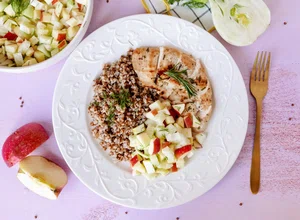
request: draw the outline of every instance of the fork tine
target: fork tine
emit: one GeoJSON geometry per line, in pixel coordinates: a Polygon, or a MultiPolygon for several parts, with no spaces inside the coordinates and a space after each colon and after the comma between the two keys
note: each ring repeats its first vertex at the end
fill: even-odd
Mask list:
{"type": "Polygon", "coordinates": [[[260,73],[262,73],[264,68],[263,65],[263,57],[264,53],[263,50],[260,54],[258,68],[256,78],[257,81],[260,81],[262,79],[263,75],[260,73]]]}
{"type": "Polygon", "coordinates": [[[266,67],[264,73],[264,81],[268,81],[269,76],[269,72],[271,59],[271,54],[269,51],[268,56],[266,67]]]}
{"type": "Polygon", "coordinates": [[[263,81],[264,79],[264,74],[266,69],[265,65],[266,61],[267,52],[263,52],[263,56],[262,61],[261,70],[259,74],[260,74],[260,80],[263,81]]]}
{"type": "Polygon", "coordinates": [[[257,70],[256,72],[257,67],[257,63],[259,55],[259,52],[257,52],[256,58],[254,63],[253,66],[251,76],[251,80],[255,81],[256,79],[256,74],[257,70]]]}

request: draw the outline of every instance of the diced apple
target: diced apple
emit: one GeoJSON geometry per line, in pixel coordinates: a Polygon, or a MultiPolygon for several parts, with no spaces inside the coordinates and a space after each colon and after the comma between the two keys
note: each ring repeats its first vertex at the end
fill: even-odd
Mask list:
{"type": "Polygon", "coordinates": [[[192,145],[186,145],[182,147],[175,150],[175,156],[177,159],[180,158],[184,158],[192,149],[192,145]]]}
{"type": "Polygon", "coordinates": [[[45,56],[44,53],[43,53],[39,51],[35,51],[34,54],[35,59],[39,62],[41,62],[45,60],[45,56]]]}
{"type": "Polygon", "coordinates": [[[202,145],[197,142],[199,141],[195,141],[194,140],[193,145],[196,149],[198,149],[202,148],[202,145]]]}
{"type": "Polygon", "coordinates": [[[132,135],[130,135],[129,138],[130,143],[129,146],[133,147],[137,147],[141,145],[139,141],[137,140],[136,136],[132,135]]]}
{"type": "Polygon", "coordinates": [[[175,120],[180,116],[179,112],[172,108],[170,108],[169,110],[171,117],[172,115],[175,120]]]}
{"type": "Polygon", "coordinates": [[[145,123],[147,126],[151,125],[155,126],[156,124],[156,122],[154,120],[148,119],[145,121],[145,123]]]}
{"type": "Polygon", "coordinates": [[[70,19],[66,21],[66,24],[70,26],[71,27],[77,26],[78,25],[78,21],[73,17],[70,18],[70,19]]]}
{"type": "Polygon", "coordinates": [[[192,150],[187,154],[187,158],[191,158],[194,154],[194,151],[192,150]]]}
{"type": "Polygon", "coordinates": [[[136,155],[130,159],[130,163],[133,168],[137,162],[138,163],[140,160],[138,156],[139,155],[136,155]]]}
{"type": "Polygon", "coordinates": [[[171,106],[171,104],[169,100],[162,100],[161,102],[164,107],[165,105],[165,108],[169,109],[171,106]]]}
{"type": "Polygon", "coordinates": [[[61,14],[63,19],[65,20],[69,20],[70,18],[70,13],[64,8],[63,7],[61,14]]]}
{"type": "Polygon", "coordinates": [[[172,108],[178,112],[180,116],[182,114],[185,108],[185,104],[175,104],[177,105],[172,105],[172,108]]]}
{"type": "Polygon", "coordinates": [[[37,37],[33,36],[29,39],[29,40],[32,46],[38,44],[39,41],[37,37]]]}
{"type": "Polygon", "coordinates": [[[25,66],[29,66],[37,63],[36,59],[34,58],[32,58],[28,60],[22,65],[25,66]]]}
{"type": "Polygon", "coordinates": [[[147,133],[146,132],[142,132],[144,133],[141,133],[136,136],[139,141],[142,145],[144,147],[145,147],[149,146],[150,142],[150,139],[147,133]]]}
{"type": "Polygon", "coordinates": [[[162,161],[164,162],[160,162],[160,163],[157,167],[161,169],[168,169],[172,168],[173,164],[171,163],[166,162],[168,161],[162,161]]]}
{"type": "Polygon", "coordinates": [[[175,123],[175,121],[173,117],[174,116],[167,116],[165,121],[167,124],[171,124],[175,123]]]}
{"type": "Polygon", "coordinates": [[[158,168],[157,170],[156,168],[156,173],[158,173],[164,176],[167,176],[165,175],[169,174],[170,171],[167,169],[158,168]]]}
{"type": "Polygon", "coordinates": [[[58,47],[61,51],[65,46],[66,48],[67,44],[66,40],[64,40],[60,42],[58,46],[58,47]]]}
{"type": "Polygon", "coordinates": [[[42,44],[46,44],[50,45],[52,41],[53,38],[49,36],[41,35],[39,37],[39,42],[42,44]]]}
{"type": "Polygon", "coordinates": [[[145,131],[145,125],[143,124],[140,125],[132,129],[133,134],[135,134],[136,135],[145,131]]]}
{"type": "Polygon", "coordinates": [[[206,135],[203,133],[198,133],[200,134],[196,134],[195,137],[198,143],[202,146],[206,138],[206,135]]]}
{"type": "Polygon", "coordinates": [[[146,131],[146,132],[151,139],[154,135],[155,133],[155,129],[156,130],[154,125],[151,124],[147,126],[146,131]]]}
{"type": "Polygon", "coordinates": [[[5,48],[7,53],[11,53],[12,54],[17,52],[18,46],[17,44],[9,44],[11,45],[6,45],[5,48]]]}
{"type": "Polygon", "coordinates": [[[162,138],[162,139],[166,137],[166,136],[169,132],[167,128],[163,126],[157,126],[155,132],[156,137],[161,138],[162,138]]]}
{"type": "Polygon", "coordinates": [[[180,169],[183,168],[184,168],[185,164],[184,158],[179,158],[176,162],[176,167],[180,169]]]}
{"type": "Polygon", "coordinates": [[[52,0],[52,5],[54,5],[60,0],[52,0]]]}
{"type": "Polygon", "coordinates": [[[50,13],[44,12],[42,11],[41,17],[41,21],[45,23],[51,23],[51,17],[52,17],[50,13]]]}
{"type": "Polygon", "coordinates": [[[159,165],[159,161],[156,155],[151,155],[150,158],[150,160],[153,166],[158,166],[159,165]]]}
{"type": "Polygon", "coordinates": [[[167,134],[166,137],[167,141],[174,143],[178,143],[177,144],[182,146],[185,145],[190,144],[190,142],[187,137],[186,138],[183,134],[179,133],[175,133],[173,134],[167,134]]]}
{"type": "Polygon", "coordinates": [[[53,30],[52,35],[53,38],[58,41],[62,41],[66,39],[66,34],[68,33],[64,30],[53,30]]]}
{"type": "Polygon", "coordinates": [[[40,44],[37,48],[37,50],[43,53],[46,57],[50,57],[50,53],[48,52],[43,44],[40,44]]]}
{"type": "Polygon", "coordinates": [[[10,167],[19,162],[48,139],[49,137],[47,133],[44,128],[40,124],[36,123],[30,123],[21,127],[8,137],[5,142],[2,149],[2,155],[4,160],[8,167],[10,167]]]}
{"type": "Polygon", "coordinates": [[[164,109],[157,111],[160,113],[164,113],[166,115],[170,115],[170,113],[168,109],[166,108],[162,108],[164,109]]]}
{"type": "Polygon", "coordinates": [[[18,172],[17,177],[27,188],[41,196],[49,199],[56,200],[62,190],[67,183],[68,180],[65,171],[60,167],[51,161],[43,157],[39,156],[30,156],[20,161],[20,167],[18,172]]]}
{"type": "Polygon", "coordinates": [[[176,132],[177,130],[177,128],[172,124],[170,124],[165,128],[168,129],[168,133],[172,134],[176,132]]]}
{"type": "Polygon", "coordinates": [[[7,53],[7,58],[11,60],[15,59],[14,58],[13,53],[7,53]]]}
{"type": "Polygon", "coordinates": [[[141,173],[146,173],[146,170],[143,164],[139,161],[134,165],[135,166],[131,168],[134,170],[136,170],[141,173]]]}
{"type": "Polygon", "coordinates": [[[167,116],[166,115],[162,113],[158,113],[158,114],[154,116],[154,121],[159,125],[164,125],[164,122],[167,116]]]}
{"type": "Polygon", "coordinates": [[[61,2],[57,2],[55,6],[55,13],[57,17],[60,17],[63,7],[63,4],[61,2]]]}
{"type": "Polygon", "coordinates": [[[0,25],[4,25],[4,24],[8,19],[9,17],[7,15],[4,15],[0,16],[0,25]]]}
{"type": "Polygon", "coordinates": [[[11,17],[14,17],[16,15],[14,10],[13,9],[12,5],[10,3],[4,10],[5,13],[11,17]]]}
{"type": "Polygon", "coordinates": [[[154,102],[155,103],[150,104],[149,108],[152,110],[157,109],[158,110],[162,110],[164,107],[160,101],[158,100],[154,102]]]}
{"type": "Polygon", "coordinates": [[[24,63],[23,57],[21,53],[14,53],[13,56],[14,56],[14,60],[17,66],[19,67],[23,65],[24,63]]]}
{"type": "Polygon", "coordinates": [[[23,54],[23,55],[27,52],[30,47],[30,41],[25,40],[25,42],[24,40],[18,48],[18,52],[23,54]]]}
{"type": "Polygon", "coordinates": [[[174,163],[176,160],[174,155],[174,151],[168,146],[166,148],[165,146],[162,150],[162,153],[167,157],[168,161],[168,163],[174,163]]]}
{"type": "Polygon", "coordinates": [[[160,162],[160,163],[164,161],[165,157],[167,159],[165,155],[160,151],[157,155],[156,155],[158,159],[160,162]]]}
{"type": "Polygon", "coordinates": [[[183,128],[181,131],[181,132],[184,136],[188,138],[192,138],[192,129],[190,128],[183,128]]]}
{"type": "Polygon", "coordinates": [[[159,138],[154,138],[156,139],[153,139],[150,141],[150,145],[148,151],[150,155],[152,155],[156,154],[160,151],[161,147],[161,142],[159,138]]]}
{"type": "Polygon", "coordinates": [[[193,126],[193,118],[191,113],[188,113],[186,117],[185,115],[184,121],[186,129],[187,128],[192,128],[193,126]]]}
{"type": "Polygon", "coordinates": [[[42,14],[41,16],[42,11],[40,10],[34,10],[33,15],[33,19],[36,20],[41,20],[41,18],[42,14]]]}
{"type": "Polygon", "coordinates": [[[158,110],[157,109],[153,109],[152,111],[151,109],[151,113],[155,116],[158,114],[158,110]]]}
{"type": "MultiPolygon", "coordinates": [[[[43,44],[45,48],[47,51],[51,52],[52,48],[51,45],[47,44],[43,44]]],[[[51,58],[51,55],[50,56],[51,58]]]]}
{"type": "Polygon", "coordinates": [[[155,170],[150,160],[144,160],[143,163],[144,167],[145,167],[148,174],[156,173],[155,172],[155,170]]]}
{"type": "Polygon", "coordinates": [[[172,167],[171,168],[171,172],[177,172],[178,170],[177,165],[176,167],[176,163],[173,163],[172,167]]]}

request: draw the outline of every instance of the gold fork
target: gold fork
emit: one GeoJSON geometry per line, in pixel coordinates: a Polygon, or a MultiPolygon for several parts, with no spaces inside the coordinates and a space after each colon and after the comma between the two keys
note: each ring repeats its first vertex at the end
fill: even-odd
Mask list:
{"type": "Polygon", "coordinates": [[[271,53],[265,52],[258,52],[254,63],[251,75],[250,85],[250,89],[252,94],[256,100],[256,111],[257,109],[256,118],[256,126],[254,144],[252,155],[252,162],[251,167],[250,182],[251,190],[253,194],[257,194],[259,190],[260,184],[260,129],[262,109],[262,102],[267,92],[268,88],[268,83],[269,73],[271,58],[271,53]],[[267,61],[266,63],[266,58],[268,55],[267,61]]]}

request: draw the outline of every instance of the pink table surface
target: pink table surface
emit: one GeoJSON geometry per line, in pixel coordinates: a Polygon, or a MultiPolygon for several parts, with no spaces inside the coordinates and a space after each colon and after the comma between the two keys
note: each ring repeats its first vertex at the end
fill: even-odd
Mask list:
{"type": "MultiPolygon", "coordinates": [[[[255,107],[253,98],[249,94],[250,110],[249,126],[244,146],[235,164],[223,180],[218,183],[214,188],[198,199],[178,207],[157,211],[147,211],[130,209],[113,204],[101,198],[88,189],[70,172],[59,151],[53,133],[51,118],[52,97],[56,80],[63,65],[63,61],[46,70],[33,73],[23,73],[19,75],[0,73],[0,101],[1,105],[0,124],[0,144],[12,132],[21,125],[34,121],[41,122],[51,134],[50,139],[34,153],[43,155],[57,162],[68,172],[69,182],[57,201],[51,201],[38,196],[28,191],[16,178],[17,166],[9,169],[0,160],[0,187],[1,191],[0,200],[0,220],[28,220],[32,219],[49,220],[109,220],[114,219],[175,220],[178,216],[182,220],[217,219],[239,220],[244,219],[300,219],[300,92],[300,31],[299,27],[300,15],[299,11],[300,5],[299,1],[295,0],[283,1],[265,0],[272,12],[272,22],[266,33],[251,46],[239,48],[229,45],[220,38],[217,33],[213,33],[225,46],[235,59],[243,75],[247,89],[249,82],[249,73],[257,51],[262,50],[272,51],[273,56],[272,69],[270,75],[270,82],[269,91],[264,101],[264,110],[262,124],[261,157],[261,192],[257,195],[251,195],[249,187],[249,176],[255,121],[254,115],[255,107]],[[24,108],[20,107],[21,102],[20,95],[24,101],[24,108]]],[[[139,0],[113,0],[108,4],[103,0],[96,0],[92,20],[87,33],[90,33],[109,21],[125,16],[144,12],[139,0]]]]}

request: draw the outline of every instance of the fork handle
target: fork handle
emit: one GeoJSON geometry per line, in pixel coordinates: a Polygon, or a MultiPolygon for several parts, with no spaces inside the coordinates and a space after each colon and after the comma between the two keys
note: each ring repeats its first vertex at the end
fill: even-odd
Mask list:
{"type": "Polygon", "coordinates": [[[259,190],[260,184],[260,131],[261,123],[262,103],[262,99],[256,99],[256,112],[257,110],[256,117],[256,127],[255,134],[254,145],[252,155],[252,162],[251,167],[250,182],[251,190],[253,194],[257,194],[259,190]]]}

